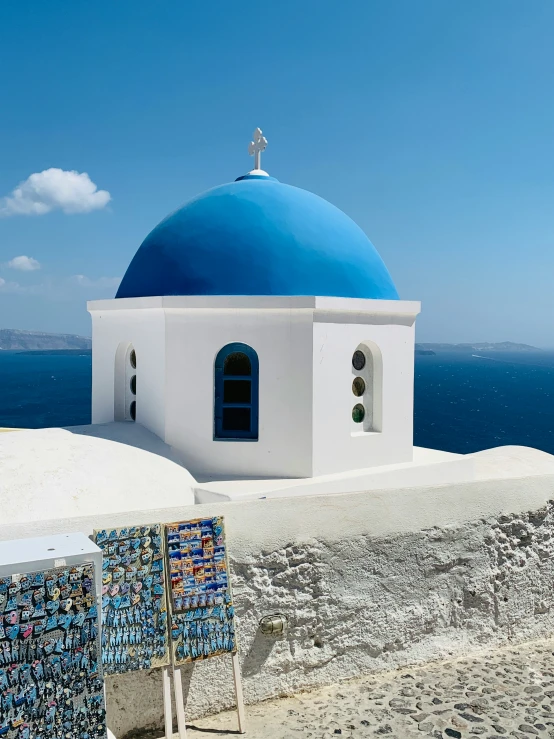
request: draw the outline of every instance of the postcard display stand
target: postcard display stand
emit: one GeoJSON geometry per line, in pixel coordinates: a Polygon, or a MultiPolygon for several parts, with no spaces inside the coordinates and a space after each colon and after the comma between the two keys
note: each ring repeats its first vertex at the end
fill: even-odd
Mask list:
{"type": "Polygon", "coordinates": [[[239,733],[245,733],[245,720],[242,688],[237,650],[233,599],[229,579],[223,516],[172,523],[165,526],[166,544],[168,559],[168,586],[174,683],[179,733],[180,739],[186,739],[184,706],[180,665],[194,662],[229,653],[232,657],[233,675],[237,707],[239,733]]]}
{"type": "Polygon", "coordinates": [[[77,739],[106,739],[107,735],[97,595],[101,590],[102,552],[83,533],[0,542],[0,736],[9,739],[34,739],[67,736],[77,739]]]}
{"type": "Polygon", "coordinates": [[[218,517],[176,523],[168,525],[154,524],[118,529],[94,531],[93,538],[102,551],[102,661],[106,674],[118,674],[130,671],[162,667],[165,733],[167,739],[172,736],[171,688],[169,666],[173,666],[174,687],[180,739],[186,738],[185,716],[180,665],[228,653],[232,655],[234,680],[240,734],[244,733],[245,719],[235,634],[234,611],[228,573],[223,519],[218,517]]]}
{"type": "Polygon", "coordinates": [[[106,674],[120,674],[132,671],[162,667],[165,734],[168,739],[172,735],[171,687],[169,673],[170,658],[168,640],[167,607],[165,567],[165,542],[161,523],[113,529],[94,530],[93,538],[102,551],[102,660],[106,674]]]}

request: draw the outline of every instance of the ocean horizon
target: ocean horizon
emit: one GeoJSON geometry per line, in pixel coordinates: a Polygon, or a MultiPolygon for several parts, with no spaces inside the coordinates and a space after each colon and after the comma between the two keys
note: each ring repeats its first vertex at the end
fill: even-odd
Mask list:
{"type": "MultiPolygon", "coordinates": [[[[417,355],[415,359],[414,445],[459,453],[469,453],[501,445],[520,445],[533,447],[554,454],[554,351],[507,353],[478,353],[442,352],[435,355],[417,355]]],[[[90,354],[50,355],[2,351],[0,355],[0,427],[28,428],[63,427],[90,423],[91,374],[92,360],[90,354]]]]}

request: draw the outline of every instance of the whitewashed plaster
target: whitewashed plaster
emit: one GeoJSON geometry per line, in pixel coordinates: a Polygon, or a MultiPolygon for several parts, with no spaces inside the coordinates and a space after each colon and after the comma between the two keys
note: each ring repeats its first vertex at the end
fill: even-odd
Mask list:
{"type": "MultiPolygon", "coordinates": [[[[148,509],[162,504],[167,506],[194,503],[194,480],[182,466],[159,454],[112,440],[61,429],[42,429],[0,434],[0,523],[7,524],[23,523],[27,531],[36,531],[35,535],[40,535],[41,521],[57,518],[61,521],[70,518],[98,514],[114,514],[134,508],[148,509]]],[[[136,443],[153,436],[143,428],[136,443]]]]}
{"type": "Polygon", "coordinates": [[[209,473],[220,475],[299,477],[310,476],[312,471],[312,362],[312,327],[310,311],[286,309],[256,310],[254,299],[251,308],[212,310],[166,309],[167,355],[167,373],[169,393],[172,400],[166,416],[166,441],[182,453],[184,462],[193,475],[209,473]],[[259,356],[259,441],[240,440],[230,441],[214,440],[214,365],[216,356],[221,348],[232,342],[242,342],[252,347],[259,356]]]}
{"type": "MultiPolygon", "coordinates": [[[[126,356],[128,347],[132,345],[136,352],[137,362],[136,374],[137,380],[137,411],[136,420],[163,440],[165,439],[166,380],[165,369],[165,317],[160,307],[153,303],[139,312],[127,310],[90,310],[92,319],[92,424],[99,424],[121,420],[122,397],[127,396],[127,385],[128,375],[121,371],[121,362],[126,356]]],[[[119,301],[99,301],[103,303],[116,303],[119,301]]]]}
{"type": "Polygon", "coordinates": [[[283,498],[301,495],[322,495],[369,490],[383,490],[406,487],[424,487],[492,479],[523,478],[554,473],[554,456],[533,448],[517,446],[503,446],[470,454],[464,455],[417,447],[413,447],[413,461],[302,479],[254,479],[250,478],[226,480],[211,479],[198,481],[194,487],[196,503],[207,503],[216,501],[258,499],[265,497],[278,497],[283,498]]]}
{"type": "Polygon", "coordinates": [[[414,323],[420,307],[416,302],[307,297],[192,296],[110,300],[88,303],[93,322],[93,423],[114,421],[114,368],[117,349],[132,342],[137,354],[137,420],[178,451],[186,467],[196,476],[263,477],[307,477],[412,461],[413,371],[414,323]],[[214,361],[219,349],[232,342],[245,342],[257,352],[260,366],[259,441],[222,441],[213,439],[214,361]],[[352,394],[352,355],[361,342],[374,343],[382,357],[383,373],[377,390],[382,430],[370,431],[352,423],[352,406],[359,400],[352,394]]]}
{"type": "Polygon", "coordinates": [[[405,308],[401,302],[397,310],[387,316],[372,314],[369,308],[366,313],[354,313],[343,311],[331,311],[314,316],[313,398],[313,475],[323,475],[351,470],[413,461],[413,412],[415,317],[413,313],[404,314],[405,308]],[[352,365],[352,355],[358,349],[366,355],[366,366],[370,363],[372,351],[376,355],[373,368],[368,377],[364,370],[356,371],[352,365]],[[352,408],[359,402],[368,408],[370,422],[373,418],[377,424],[353,423],[352,408]],[[352,390],[352,382],[356,376],[365,377],[367,390],[363,397],[356,397],[352,390]],[[372,376],[376,379],[370,389],[370,380],[372,376]]]}
{"type": "MultiPolygon", "coordinates": [[[[469,455],[461,455],[413,447],[413,461],[345,472],[300,479],[255,479],[209,480],[199,481],[194,487],[196,503],[207,503],[216,501],[258,499],[265,497],[276,497],[285,498],[304,495],[323,495],[361,491],[393,489],[408,486],[412,487],[429,486],[472,481],[475,477],[475,460],[469,455]]],[[[548,471],[554,471],[554,463],[548,471]]]]}

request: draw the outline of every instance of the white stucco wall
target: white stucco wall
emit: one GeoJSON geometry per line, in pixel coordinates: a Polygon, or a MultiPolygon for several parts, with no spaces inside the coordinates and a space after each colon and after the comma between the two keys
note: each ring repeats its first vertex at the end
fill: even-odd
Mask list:
{"type": "MultiPolygon", "coordinates": [[[[160,301],[153,300],[140,310],[127,310],[120,300],[89,302],[88,308],[92,318],[92,423],[97,424],[120,420],[115,418],[116,392],[120,396],[125,390],[121,383],[116,384],[116,358],[120,345],[132,344],[137,356],[137,415],[136,420],[164,440],[165,431],[166,384],[165,363],[165,320],[160,301]],[[108,303],[111,309],[104,308],[108,303]]],[[[135,306],[140,305],[140,301],[134,301],[135,306]]]]}
{"type": "Polygon", "coordinates": [[[137,355],[137,420],[181,453],[185,465],[195,475],[206,479],[256,477],[298,478],[410,461],[412,457],[413,366],[414,322],[421,306],[414,302],[311,297],[206,296],[164,297],[89,302],[93,323],[93,423],[114,420],[114,363],[118,347],[132,343],[137,355]],[[256,351],[259,359],[259,440],[214,440],[214,361],[221,348],[232,342],[246,343],[256,351]],[[382,395],[374,402],[382,408],[382,431],[365,433],[352,422],[352,354],[360,343],[373,341],[382,357],[382,395]]]}
{"type": "Polygon", "coordinates": [[[166,312],[168,406],[166,413],[166,441],[181,451],[185,465],[194,475],[256,477],[295,477],[310,476],[312,472],[312,397],[312,325],[310,312],[287,307],[287,300],[264,309],[264,300],[240,298],[240,301],[224,299],[202,301],[199,308],[181,308],[177,299],[173,308],[168,300],[166,312]],[[237,440],[214,440],[214,365],[216,356],[223,347],[232,342],[246,343],[256,351],[259,361],[259,441],[237,440]]]}
{"type": "Polygon", "coordinates": [[[380,312],[372,312],[369,308],[359,313],[335,311],[316,313],[314,319],[314,346],[313,475],[323,475],[363,468],[411,461],[413,448],[413,400],[415,321],[417,309],[411,308],[405,315],[402,311],[406,303],[393,301],[363,301],[379,303],[380,312]],[[377,366],[372,370],[355,371],[352,365],[352,356],[359,347],[369,359],[371,344],[374,348],[377,366]],[[375,430],[365,422],[357,424],[352,421],[352,409],[359,402],[369,410],[375,406],[375,430]],[[356,397],[352,390],[352,381],[357,375],[365,378],[367,391],[363,397],[356,397]],[[373,392],[369,382],[373,374],[377,375],[373,392]]]}
{"type": "MultiPolygon", "coordinates": [[[[0,540],[75,531],[91,534],[93,528],[165,521],[217,514],[225,516],[239,633],[239,646],[246,702],[254,702],[370,672],[465,653],[486,646],[550,635],[554,626],[554,509],[551,502],[554,474],[530,478],[486,481],[432,488],[392,490],[320,497],[305,497],[95,514],[0,526],[0,540]],[[263,637],[257,627],[262,616],[279,611],[289,617],[288,634],[277,641],[263,637]]],[[[163,713],[160,669],[107,679],[108,723],[118,738],[140,728],[161,727],[163,713]]],[[[183,670],[188,719],[234,705],[230,659],[216,658],[183,670]]]]}

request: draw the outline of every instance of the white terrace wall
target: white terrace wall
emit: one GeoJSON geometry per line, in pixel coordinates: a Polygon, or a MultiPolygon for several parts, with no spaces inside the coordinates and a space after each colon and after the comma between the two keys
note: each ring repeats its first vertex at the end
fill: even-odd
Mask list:
{"type": "MultiPolygon", "coordinates": [[[[239,630],[239,642],[245,697],[249,703],[371,672],[469,652],[483,647],[545,636],[554,630],[554,475],[540,477],[468,483],[427,489],[391,490],[339,495],[212,504],[124,514],[0,526],[0,540],[76,530],[91,534],[92,528],[171,520],[221,513],[225,515],[239,630]],[[261,616],[277,612],[285,613],[291,621],[286,636],[275,641],[262,636],[257,628],[261,616]]],[[[108,722],[117,737],[124,737],[137,729],[162,726],[161,670],[107,678],[108,722]]],[[[215,658],[184,670],[188,719],[233,705],[230,658],[215,658]]]]}

